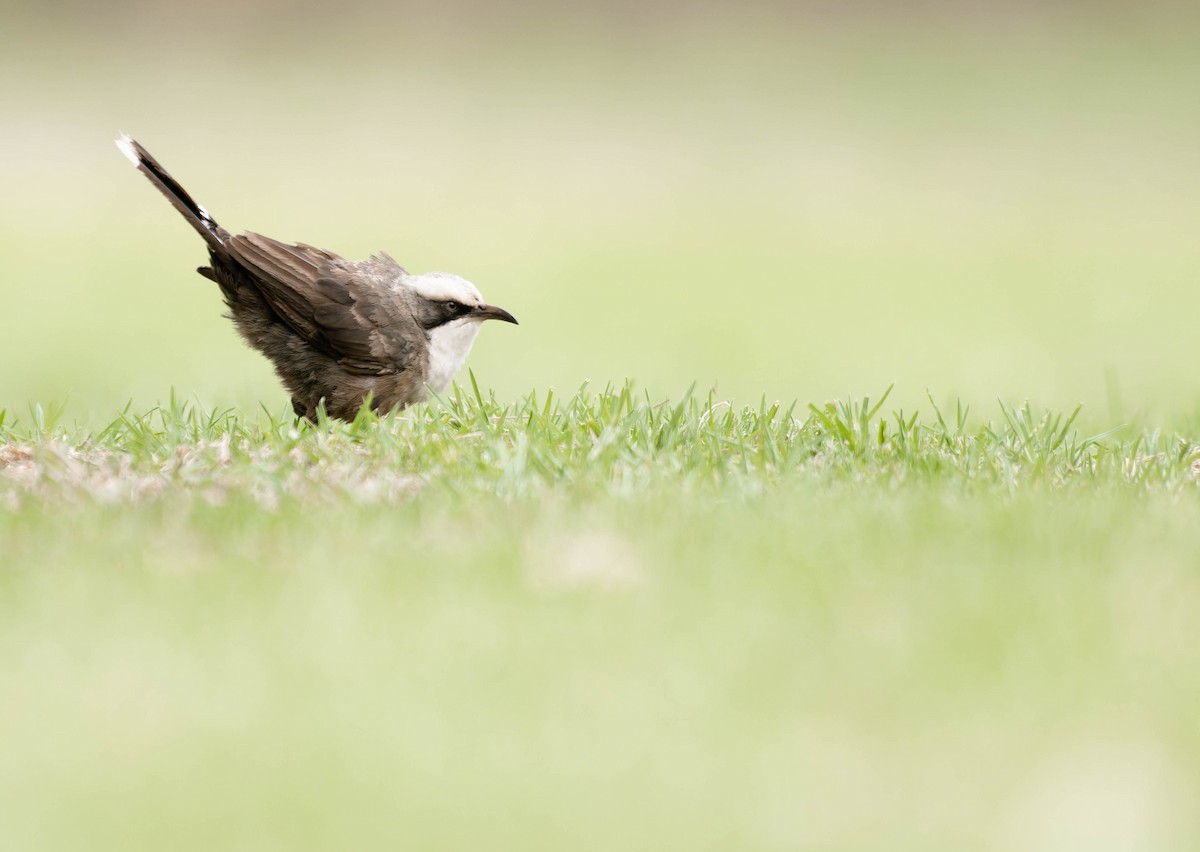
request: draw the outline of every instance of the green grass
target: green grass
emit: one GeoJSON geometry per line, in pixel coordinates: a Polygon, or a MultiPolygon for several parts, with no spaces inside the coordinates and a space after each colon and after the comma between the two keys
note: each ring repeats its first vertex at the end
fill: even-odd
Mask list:
{"type": "Polygon", "coordinates": [[[0,657],[4,830],[14,848],[62,848],[927,849],[1192,848],[1199,838],[1200,728],[1195,724],[1200,658],[1200,526],[1194,438],[1129,428],[1088,437],[1072,415],[1002,404],[990,422],[959,411],[890,412],[886,399],[741,408],[691,394],[663,403],[625,387],[503,404],[471,387],[399,415],[309,426],[280,413],[210,411],[176,400],[147,412],[129,410],[100,430],[70,426],[37,409],[0,427],[0,657]]]}
{"type": "Polygon", "coordinates": [[[325,504],[346,499],[391,502],[426,491],[441,496],[519,498],[568,490],[577,499],[633,498],[666,487],[745,497],[800,476],[812,482],[928,485],[1000,493],[1026,488],[1154,487],[1171,494],[1193,483],[1200,450],[1188,436],[1119,428],[1084,437],[1075,426],[1080,408],[1069,414],[998,403],[999,420],[973,423],[962,403],[945,414],[930,397],[925,419],[919,412],[882,414],[890,389],[880,398],[786,407],[777,402],[746,409],[689,392],[680,401],[655,402],[629,385],[592,394],[585,388],[563,400],[548,392],[508,406],[482,394],[473,376],[469,393],[456,386],[452,397],[382,418],[365,407],[351,424],[328,420],[322,409],[317,425],[263,409],[257,417],[242,417],[232,411],[204,410],[176,398],[143,414],[127,410],[97,432],[58,424],[63,414],[34,406],[25,427],[0,411],[0,440],[8,441],[10,459],[36,472],[6,478],[4,495],[13,505],[109,495],[117,503],[253,491],[272,509],[288,497],[325,504]]]}
{"type": "Polygon", "coordinates": [[[331,15],[251,4],[232,17],[198,4],[12,9],[1,56],[0,259],[0,850],[302,849],[1147,850],[1200,849],[1200,599],[1194,298],[1200,259],[1200,53],[1194,4],[654,4],[441,5],[355,1],[331,15]],[[211,286],[191,270],[204,260],[200,242],[110,144],[121,130],[140,138],[224,225],[322,245],[354,258],[386,249],[410,269],[459,272],[522,322],[482,333],[455,394],[396,416],[314,426],[295,423],[268,363],[238,341],[211,286]]]}

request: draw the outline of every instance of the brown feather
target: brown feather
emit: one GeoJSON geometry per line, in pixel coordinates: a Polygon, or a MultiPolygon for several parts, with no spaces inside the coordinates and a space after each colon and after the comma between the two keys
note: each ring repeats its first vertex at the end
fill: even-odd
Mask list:
{"type": "Polygon", "coordinates": [[[296,414],[313,419],[322,400],[330,416],[351,420],[368,397],[380,412],[402,407],[424,398],[428,369],[428,337],[413,313],[408,289],[399,285],[408,273],[386,253],[362,261],[348,261],[329,251],[303,243],[288,244],[249,231],[235,237],[215,222],[141,145],[126,139],[138,167],[207,241],[211,264],[196,271],[219,285],[231,316],[244,339],[268,358],[291,396],[296,414]]]}

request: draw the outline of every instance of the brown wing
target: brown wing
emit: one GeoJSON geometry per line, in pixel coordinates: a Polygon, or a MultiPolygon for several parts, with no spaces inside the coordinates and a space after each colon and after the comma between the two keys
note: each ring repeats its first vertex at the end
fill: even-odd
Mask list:
{"type": "Polygon", "coordinates": [[[352,372],[368,375],[395,373],[408,369],[418,358],[421,332],[402,293],[388,286],[405,271],[387,256],[353,263],[324,250],[303,244],[287,244],[249,231],[228,240],[225,245],[231,256],[251,273],[268,303],[293,330],[352,372]]]}

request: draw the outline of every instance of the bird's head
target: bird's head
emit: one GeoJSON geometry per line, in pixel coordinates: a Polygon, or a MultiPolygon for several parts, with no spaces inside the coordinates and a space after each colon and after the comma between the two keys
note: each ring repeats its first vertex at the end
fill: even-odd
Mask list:
{"type": "Polygon", "coordinates": [[[451,323],[475,323],[490,319],[497,319],[516,324],[517,320],[506,310],[486,303],[475,286],[459,276],[441,272],[431,272],[408,277],[407,283],[415,295],[414,314],[426,332],[451,323]]]}

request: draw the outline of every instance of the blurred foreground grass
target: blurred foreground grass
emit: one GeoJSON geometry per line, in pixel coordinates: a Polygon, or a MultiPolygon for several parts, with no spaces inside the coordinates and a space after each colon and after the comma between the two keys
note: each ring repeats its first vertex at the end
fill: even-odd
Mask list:
{"type": "Polygon", "coordinates": [[[345,5],[216,4],[7,5],[0,65],[0,671],[0,847],[19,849],[786,849],[1191,850],[1200,845],[1197,657],[1195,283],[1200,263],[1200,69],[1195,11],[1167,4],[887,4],[594,7],[345,5]],[[461,272],[523,323],[483,333],[470,362],[484,393],[350,425],[297,428],[266,362],[239,344],[210,285],[190,270],[204,260],[198,241],[110,145],[120,130],[138,136],[223,223],[361,256],[385,248],[411,269],[461,272]],[[888,401],[779,408],[773,400],[857,399],[895,381],[888,401]],[[573,390],[586,380],[618,390],[521,400],[531,387],[573,390]]]}
{"type": "Polygon", "coordinates": [[[399,416],[311,428],[265,412],[251,418],[176,406],[124,417],[94,432],[30,421],[4,426],[0,473],[0,585],[1,798],[7,842],[20,849],[331,849],[380,847],[526,849],[1191,849],[1200,838],[1200,729],[1196,724],[1200,591],[1195,441],[1166,433],[1081,435],[1068,416],[1016,407],[991,424],[931,408],[909,415],[857,401],[792,412],[690,399],[655,405],[626,389],[506,406],[467,391],[399,416]]]}

